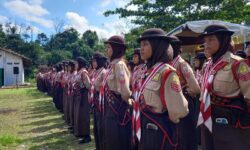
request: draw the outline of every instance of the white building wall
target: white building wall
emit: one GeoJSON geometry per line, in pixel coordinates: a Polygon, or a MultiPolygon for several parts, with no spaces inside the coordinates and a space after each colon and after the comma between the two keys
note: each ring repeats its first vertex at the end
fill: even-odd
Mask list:
{"type": "Polygon", "coordinates": [[[24,71],[22,58],[6,52],[2,51],[1,52],[1,53],[5,53],[3,58],[4,74],[4,85],[6,86],[11,85],[15,85],[17,80],[18,85],[19,84],[23,84],[24,82],[24,71]],[[13,69],[14,67],[18,67],[19,69],[19,73],[18,75],[14,75],[13,69]]]}

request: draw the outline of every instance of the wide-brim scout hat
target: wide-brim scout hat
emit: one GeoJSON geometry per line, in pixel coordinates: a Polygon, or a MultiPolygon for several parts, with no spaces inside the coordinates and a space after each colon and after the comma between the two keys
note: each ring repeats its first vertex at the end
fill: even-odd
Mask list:
{"type": "Polygon", "coordinates": [[[239,50],[235,52],[235,55],[239,56],[243,58],[246,58],[247,57],[246,53],[242,50],[239,50]]]}
{"type": "Polygon", "coordinates": [[[168,41],[171,41],[171,38],[168,36],[166,34],[162,29],[158,28],[152,28],[145,30],[142,34],[137,40],[138,43],[142,41],[142,40],[151,39],[157,38],[162,39],[164,39],[168,41]]]}
{"type": "Polygon", "coordinates": [[[76,64],[76,62],[72,60],[69,60],[69,61],[68,65],[71,66],[75,66],[76,64]]]}
{"type": "Polygon", "coordinates": [[[176,36],[172,36],[174,35],[168,37],[172,38],[171,39],[171,43],[173,44],[177,44],[181,45],[182,43],[182,41],[176,36]]]}
{"type": "Polygon", "coordinates": [[[64,60],[63,64],[66,66],[70,65],[69,64],[69,60],[64,60]]]}
{"type": "Polygon", "coordinates": [[[234,32],[229,30],[226,26],[220,25],[210,25],[208,26],[207,26],[201,34],[200,37],[202,38],[206,36],[212,35],[219,34],[229,35],[230,36],[234,34],[234,32]]]}
{"type": "Polygon", "coordinates": [[[137,54],[140,55],[140,48],[135,48],[133,54],[133,55],[137,54]]]}
{"type": "Polygon", "coordinates": [[[194,58],[194,59],[198,59],[201,60],[206,59],[206,57],[204,53],[205,52],[198,52],[194,58]]]}
{"type": "Polygon", "coordinates": [[[117,44],[122,46],[127,47],[127,43],[126,45],[124,38],[120,36],[116,35],[111,37],[106,41],[103,43],[108,44],[117,44]]]}
{"type": "Polygon", "coordinates": [[[92,59],[92,60],[95,59],[103,59],[105,57],[102,53],[98,52],[97,52],[93,54],[92,59]]]}
{"type": "Polygon", "coordinates": [[[84,65],[88,65],[88,62],[85,58],[81,57],[77,57],[76,61],[83,64],[84,65]]]}
{"type": "Polygon", "coordinates": [[[250,41],[248,41],[246,42],[245,43],[246,48],[250,43],[250,41]]]}

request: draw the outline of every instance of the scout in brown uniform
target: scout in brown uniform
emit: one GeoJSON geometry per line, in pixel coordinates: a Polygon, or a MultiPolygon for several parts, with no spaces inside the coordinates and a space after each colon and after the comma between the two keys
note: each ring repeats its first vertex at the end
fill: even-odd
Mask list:
{"type": "Polygon", "coordinates": [[[135,66],[133,71],[132,74],[131,82],[132,88],[132,96],[134,96],[139,89],[138,90],[139,86],[138,88],[140,81],[139,80],[143,78],[145,74],[146,70],[146,63],[145,65],[142,59],[141,60],[140,49],[138,48],[134,50],[133,57],[133,62],[135,66]]]}
{"type": "Polygon", "coordinates": [[[77,73],[77,67],[78,67],[76,62],[74,61],[70,61],[69,63],[71,71],[70,69],[70,75],[68,79],[68,108],[69,124],[69,129],[70,129],[72,133],[74,133],[73,129],[74,125],[74,96],[73,89],[77,73]]]}
{"type": "Polygon", "coordinates": [[[57,75],[59,71],[58,67],[59,69],[59,65],[57,63],[55,66],[54,64],[55,72],[56,73],[53,73],[52,81],[52,85],[53,95],[52,96],[55,107],[56,105],[56,100],[57,96],[56,98],[57,90],[57,84],[56,79],[57,81],[57,75]]]}
{"type": "Polygon", "coordinates": [[[201,85],[202,77],[202,76],[204,72],[202,68],[203,68],[204,63],[205,63],[207,58],[206,57],[204,53],[205,52],[199,52],[199,54],[198,52],[194,58],[194,63],[195,77],[197,80],[199,84],[200,85],[201,85]]]}
{"type": "Polygon", "coordinates": [[[103,55],[100,53],[95,53],[93,56],[92,61],[92,65],[95,70],[91,79],[90,99],[90,101],[91,105],[92,104],[94,116],[94,132],[96,148],[98,150],[103,149],[103,141],[106,139],[103,139],[103,129],[104,125],[103,120],[103,116],[101,106],[99,99],[99,95],[100,87],[106,73],[106,67],[107,58],[103,55]]]}
{"type": "MultiPolygon", "coordinates": [[[[141,56],[143,60],[146,60],[147,70],[145,78],[143,83],[140,88],[140,90],[136,99],[140,99],[140,103],[139,103],[140,109],[138,113],[136,106],[139,104],[133,106],[136,112],[136,118],[139,117],[139,120],[136,119],[136,135],[138,139],[139,143],[139,149],[142,150],[172,150],[176,149],[178,144],[177,139],[177,125],[174,123],[179,123],[180,119],[186,116],[188,112],[188,104],[181,90],[180,82],[178,77],[174,68],[167,64],[173,57],[173,50],[171,49],[168,50],[171,38],[167,36],[163,30],[155,28],[151,28],[144,31],[140,38],[138,38],[138,42],[140,42],[141,50],[141,56]]],[[[135,104],[139,101],[135,99],[135,104]]]]}
{"type": "Polygon", "coordinates": [[[61,112],[63,112],[62,99],[63,93],[63,89],[61,85],[61,83],[63,72],[62,64],[60,62],[57,66],[57,73],[55,77],[55,94],[54,92],[55,98],[55,107],[61,112]]]}
{"type": "Polygon", "coordinates": [[[188,63],[180,56],[181,50],[181,41],[176,37],[174,36],[170,37],[174,40],[170,41],[174,51],[174,60],[169,64],[171,65],[175,68],[180,79],[182,89],[183,93],[188,101],[189,114],[184,118],[183,118],[178,126],[179,126],[179,144],[180,142],[178,149],[181,150],[196,150],[198,147],[197,143],[196,130],[197,120],[195,116],[196,116],[196,106],[196,102],[194,101],[198,101],[198,97],[196,100],[195,98],[200,92],[200,88],[198,82],[195,77],[192,69],[188,63]]]}
{"type": "MultiPolygon", "coordinates": [[[[147,68],[145,63],[144,62],[141,58],[140,52],[140,48],[136,48],[135,50],[134,48],[133,58],[133,62],[135,66],[133,70],[131,80],[132,98],[135,99],[140,89],[141,84],[146,72],[146,68],[147,68]]],[[[132,119],[132,124],[133,129],[132,127],[133,134],[134,132],[135,134],[135,125],[136,118],[135,113],[136,113],[134,108],[133,110],[132,119]]],[[[134,134],[133,135],[133,139],[134,149],[138,149],[138,140],[136,139],[134,134]]]]}
{"type": "Polygon", "coordinates": [[[68,65],[68,61],[63,61],[63,71],[64,71],[62,76],[61,85],[63,89],[63,95],[62,99],[63,103],[63,115],[64,113],[63,119],[66,120],[65,111],[66,113],[65,108],[67,104],[66,102],[67,94],[67,77],[68,71],[67,67],[68,65]]]}
{"type": "Polygon", "coordinates": [[[110,67],[105,76],[100,90],[100,95],[102,99],[105,93],[105,105],[103,111],[105,112],[104,125],[104,150],[127,150],[131,149],[131,125],[130,118],[128,110],[129,110],[129,106],[127,102],[131,94],[129,86],[130,73],[123,58],[125,53],[126,47],[125,41],[122,37],[118,36],[112,36],[105,42],[106,44],[107,54],[110,59],[110,67]]]}
{"type": "Polygon", "coordinates": [[[204,124],[212,134],[209,135],[202,132],[202,149],[205,150],[234,150],[238,149],[243,150],[250,150],[250,117],[249,113],[250,99],[250,69],[244,61],[239,57],[232,54],[231,38],[233,32],[228,30],[226,27],[219,25],[211,25],[206,27],[201,36],[204,40],[205,49],[211,54],[211,59],[205,70],[201,94],[201,112],[199,118],[198,124],[204,124]]]}
{"type": "MultiPolygon", "coordinates": [[[[194,58],[194,62],[195,78],[196,78],[198,82],[200,87],[201,87],[203,75],[204,74],[204,70],[203,66],[205,65],[207,59],[204,53],[205,52],[198,52],[194,58]]],[[[196,121],[197,122],[200,110],[200,102],[199,100],[195,100],[195,121],[196,119],[195,123],[196,125],[196,121]]],[[[201,144],[201,131],[200,127],[197,127],[197,135],[196,133],[197,137],[197,141],[200,146],[201,144]]],[[[198,98],[200,96],[199,94],[198,98]]]]}
{"type": "Polygon", "coordinates": [[[80,145],[82,143],[87,143],[91,141],[90,134],[90,112],[88,98],[88,90],[90,87],[90,81],[87,70],[86,70],[88,62],[83,58],[81,57],[76,58],[78,65],[77,75],[75,77],[75,81],[73,87],[74,111],[73,109],[74,115],[74,135],[79,138],[81,138],[79,141],[80,145]]]}
{"type": "Polygon", "coordinates": [[[63,78],[64,80],[63,79],[63,84],[65,84],[64,93],[65,91],[64,102],[64,114],[65,122],[69,125],[70,122],[69,117],[69,105],[70,89],[70,85],[69,80],[70,82],[71,69],[72,71],[71,67],[72,68],[70,64],[70,61],[66,61],[68,62],[65,65],[66,73],[63,78]]]}

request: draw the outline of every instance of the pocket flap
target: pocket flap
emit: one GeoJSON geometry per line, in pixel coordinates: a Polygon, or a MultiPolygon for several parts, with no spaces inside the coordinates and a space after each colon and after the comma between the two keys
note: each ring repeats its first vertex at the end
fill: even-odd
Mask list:
{"type": "Polygon", "coordinates": [[[149,81],[146,86],[145,88],[149,90],[156,91],[158,91],[159,90],[161,85],[160,82],[150,81],[149,81]]]}

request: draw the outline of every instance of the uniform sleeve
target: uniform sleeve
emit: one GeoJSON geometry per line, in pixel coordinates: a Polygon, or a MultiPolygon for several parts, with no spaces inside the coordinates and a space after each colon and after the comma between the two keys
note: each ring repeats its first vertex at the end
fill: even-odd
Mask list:
{"type": "Polygon", "coordinates": [[[185,117],[188,113],[188,103],[182,92],[181,86],[180,83],[179,78],[175,72],[171,72],[164,85],[165,89],[164,91],[164,95],[167,106],[167,108],[171,121],[178,123],[180,118],[181,118],[185,117]]]}
{"type": "Polygon", "coordinates": [[[199,84],[196,78],[195,77],[194,73],[192,69],[188,64],[189,63],[184,63],[182,64],[181,65],[181,70],[184,77],[187,82],[187,91],[192,95],[196,95],[200,93],[200,89],[199,84]]]}
{"type": "Polygon", "coordinates": [[[86,88],[89,89],[91,87],[90,82],[91,82],[89,77],[86,73],[82,73],[82,76],[83,82],[86,88]]]}
{"type": "Polygon", "coordinates": [[[240,89],[242,93],[247,101],[248,104],[250,104],[250,69],[248,65],[244,62],[241,62],[238,68],[238,77],[240,89]]]}
{"type": "Polygon", "coordinates": [[[125,63],[119,63],[115,65],[115,72],[116,80],[117,90],[121,95],[123,99],[127,101],[131,94],[130,87],[129,89],[130,79],[130,73],[125,63]]]}

